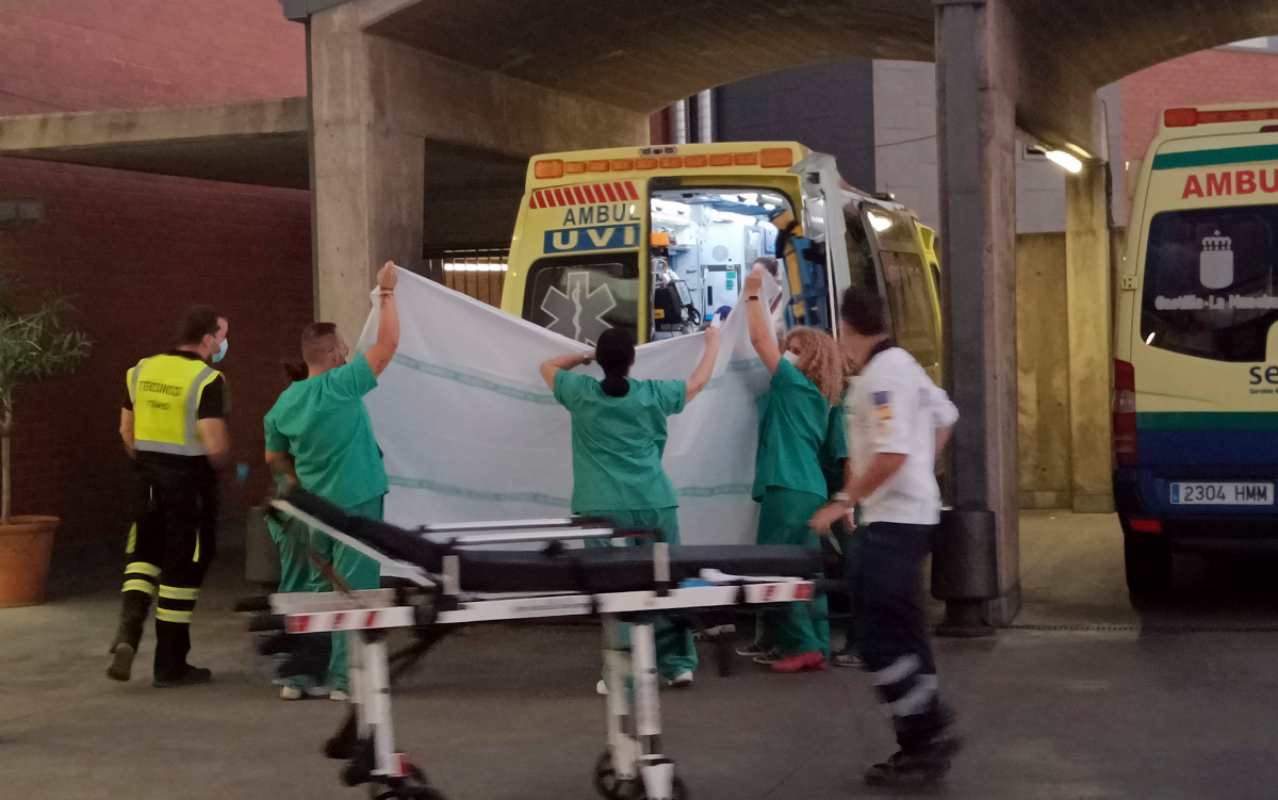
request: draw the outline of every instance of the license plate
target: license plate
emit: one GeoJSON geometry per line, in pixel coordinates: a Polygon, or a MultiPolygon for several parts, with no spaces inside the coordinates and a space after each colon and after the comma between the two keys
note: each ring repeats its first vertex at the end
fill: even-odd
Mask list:
{"type": "Polygon", "coordinates": [[[1200,482],[1175,482],[1170,484],[1170,500],[1172,505],[1221,505],[1266,506],[1274,504],[1274,485],[1270,483],[1200,482]]]}

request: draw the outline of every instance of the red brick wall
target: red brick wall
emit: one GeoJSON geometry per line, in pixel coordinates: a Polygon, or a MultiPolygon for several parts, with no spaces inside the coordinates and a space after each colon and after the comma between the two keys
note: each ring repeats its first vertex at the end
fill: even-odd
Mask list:
{"type": "Polygon", "coordinates": [[[304,27],[284,19],[278,1],[270,0],[24,0],[0,5],[0,114],[39,113],[48,111],[214,104],[305,95],[306,89],[304,27]]]}
{"type": "Polygon", "coordinates": [[[1123,79],[1121,86],[1123,159],[1143,159],[1149,143],[1157,132],[1159,113],[1169,107],[1236,102],[1278,101],[1278,55],[1235,50],[1215,49],[1196,53],[1148,68],[1123,79]]]}
{"type": "MultiPolygon", "coordinates": [[[[304,192],[232,185],[0,158],[0,198],[36,198],[45,204],[45,221],[26,229],[0,230],[0,268],[16,271],[30,287],[29,296],[54,288],[73,293],[81,325],[96,342],[91,360],[76,376],[27,388],[18,395],[14,488],[15,512],[59,513],[66,537],[119,536],[124,530],[127,464],[115,434],[124,372],[136,359],[167,346],[185,307],[198,301],[217,305],[229,315],[231,350],[224,364],[233,395],[232,432],[237,459],[254,465],[255,477],[246,490],[230,485],[224,495],[228,513],[235,513],[263,492],[261,417],[285,384],[278,360],[296,351],[296,337],[312,313],[309,195],[304,192]]],[[[283,19],[278,3],[267,0],[128,0],[47,0],[0,12],[0,114],[249,101],[299,95],[305,92],[304,30],[283,19]]]]}

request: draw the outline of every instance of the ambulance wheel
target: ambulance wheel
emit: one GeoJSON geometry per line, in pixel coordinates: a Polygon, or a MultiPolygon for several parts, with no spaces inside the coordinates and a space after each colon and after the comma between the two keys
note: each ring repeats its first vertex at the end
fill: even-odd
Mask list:
{"type": "Polygon", "coordinates": [[[1136,609],[1147,607],[1170,592],[1173,581],[1173,558],[1169,543],[1163,537],[1132,532],[1124,532],[1125,573],[1131,602],[1136,609]]]}
{"type": "Polygon", "coordinates": [[[599,795],[609,800],[623,800],[626,782],[621,781],[617,776],[609,751],[604,751],[598,759],[594,773],[594,786],[599,795]]]}

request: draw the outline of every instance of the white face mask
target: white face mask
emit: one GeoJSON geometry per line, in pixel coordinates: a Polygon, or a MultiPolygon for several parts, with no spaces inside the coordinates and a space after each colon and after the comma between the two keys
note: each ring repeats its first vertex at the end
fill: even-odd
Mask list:
{"type": "Polygon", "coordinates": [[[800,356],[792,351],[787,351],[783,354],[783,358],[790,362],[792,364],[797,365],[800,359],[800,356]]]}

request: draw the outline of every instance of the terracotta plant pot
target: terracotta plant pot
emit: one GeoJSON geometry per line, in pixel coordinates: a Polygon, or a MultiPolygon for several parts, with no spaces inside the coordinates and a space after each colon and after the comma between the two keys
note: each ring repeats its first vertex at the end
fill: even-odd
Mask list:
{"type": "Polygon", "coordinates": [[[0,524],[0,607],[12,607],[38,604],[44,602],[54,534],[60,522],[60,518],[45,516],[13,516],[8,524],[0,524]]]}

